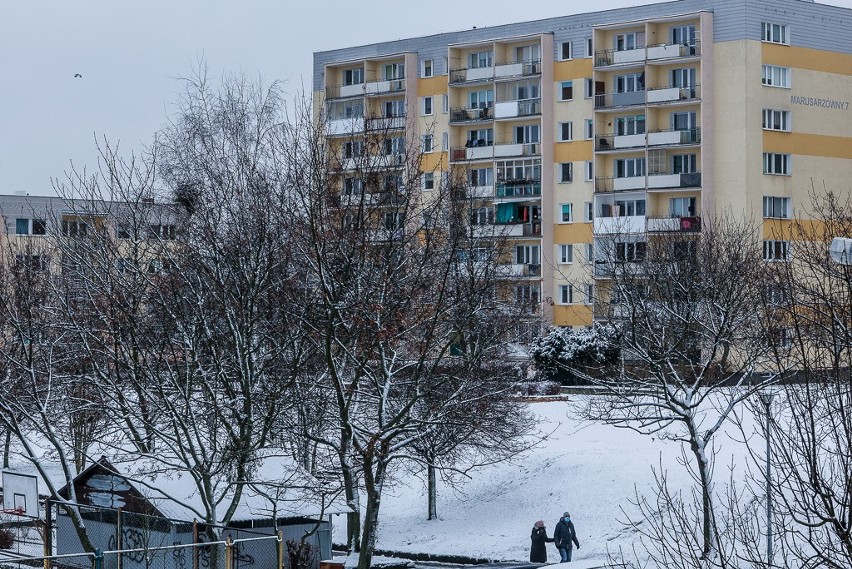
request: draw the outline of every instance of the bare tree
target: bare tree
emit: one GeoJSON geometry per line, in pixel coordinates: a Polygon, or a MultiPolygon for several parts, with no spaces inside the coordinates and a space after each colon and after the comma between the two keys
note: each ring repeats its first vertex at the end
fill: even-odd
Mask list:
{"type": "Polygon", "coordinates": [[[713,472],[713,446],[716,435],[735,409],[761,385],[776,376],[757,375],[770,364],[770,351],[763,328],[760,299],[762,262],[753,227],[724,220],[706,223],[700,235],[672,234],[652,236],[645,242],[618,235],[600,245],[594,270],[609,279],[597,309],[606,307],[608,320],[619,328],[619,345],[623,361],[602,373],[585,373],[587,379],[603,390],[600,396],[592,396],[578,406],[585,417],[685,444],[693,460],[686,463],[694,472],[700,495],[700,535],[694,540],[699,546],[697,559],[715,559],[722,553],[718,539],[713,472]]]}

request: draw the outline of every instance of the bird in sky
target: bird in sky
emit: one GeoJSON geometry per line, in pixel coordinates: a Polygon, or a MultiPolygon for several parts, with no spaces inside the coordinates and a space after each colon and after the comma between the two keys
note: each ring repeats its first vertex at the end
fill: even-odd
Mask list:
{"type": "Polygon", "coordinates": [[[82,75],[79,73],[77,73],[73,76],[76,78],[82,78],[82,75]]]}

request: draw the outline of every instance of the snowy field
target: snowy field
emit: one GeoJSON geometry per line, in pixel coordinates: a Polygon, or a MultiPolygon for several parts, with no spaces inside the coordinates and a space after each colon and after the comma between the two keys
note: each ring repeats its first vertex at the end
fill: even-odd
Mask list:
{"type": "MultiPolygon", "coordinates": [[[[500,560],[528,561],[531,529],[535,520],[544,519],[549,536],[563,511],[571,512],[581,547],[574,551],[574,561],[606,560],[608,550],[630,547],[638,537],[631,531],[626,531],[620,521],[625,519],[623,511],[636,513],[631,501],[637,491],[650,496],[655,483],[652,468],[667,470],[670,488],[688,487],[693,483],[686,470],[678,461],[681,457],[680,444],[601,424],[581,422],[571,415],[567,402],[551,401],[530,404],[530,409],[540,420],[539,429],[545,433],[551,433],[541,445],[513,463],[487,467],[472,474],[472,478],[458,490],[439,485],[438,520],[428,521],[425,485],[422,479],[413,476],[387,489],[383,499],[378,544],[380,549],[462,555],[500,560]]],[[[744,445],[736,441],[738,432],[731,426],[727,432],[718,433],[716,443],[716,490],[722,493],[731,463],[744,466],[747,460],[744,445]]],[[[345,519],[335,515],[335,543],[345,542],[345,519]]],[[[559,562],[558,550],[548,543],[548,562],[559,562]]],[[[571,565],[595,566],[594,562],[571,565]]]]}

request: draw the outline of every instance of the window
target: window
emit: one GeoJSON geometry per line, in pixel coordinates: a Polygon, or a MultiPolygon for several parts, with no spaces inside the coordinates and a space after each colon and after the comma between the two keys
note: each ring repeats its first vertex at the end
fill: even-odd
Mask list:
{"type": "Polygon", "coordinates": [[[32,219],[32,235],[46,235],[46,221],[42,219],[32,219]]]}
{"type": "Polygon", "coordinates": [[[585,164],[585,181],[594,181],[594,161],[587,161],[585,164]]]}
{"type": "Polygon", "coordinates": [[[62,235],[68,237],[86,236],[87,232],[87,225],[84,221],[76,220],[62,220],[62,235]]]}
{"type": "Polygon", "coordinates": [[[568,101],[573,99],[573,81],[563,81],[560,85],[560,101],[568,101]]]}
{"type": "Polygon", "coordinates": [[[496,163],[497,173],[497,177],[499,181],[515,180],[536,181],[541,180],[541,159],[519,159],[517,160],[501,160],[496,163]]]}
{"type": "Polygon", "coordinates": [[[390,231],[398,229],[402,226],[402,214],[398,212],[386,212],[384,215],[384,228],[390,231]]]}
{"type": "Polygon", "coordinates": [[[765,42],[784,44],[789,45],[788,26],[783,24],[775,24],[765,22],[761,24],[761,40],[765,42]]]}
{"type": "Polygon", "coordinates": [[[422,98],[422,115],[433,115],[433,96],[427,96],[422,98]]]}
{"type": "Polygon", "coordinates": [[[166,224],[151,224],[149,227],[149,238],[152,239],[175,240],[176,236],[176,228],[174,225],[166,224]]]}
{"type": "Polygon", "coordinates": [[[790,68],[772,65],[762,65],[762,84],[768,86],[787,88],[791,88],[790,72],[790,68]]]}
{"type": "Polygon", "coordinates": [[[791,218],[790,203],[790,197],[785,197],[763,196],[763,218],[778,218],[787,219],[791,218]]]}
{"type": "Polygon", "coordinates": [[[782,348],[782,349],[791,347],[792,341],[792,331],[788,328],[784,327],[772,326],[767,329],[766,343],[767,347],[782,348]]]}
{"type": "Polygon", "coordinates": [[[489,146],[493,145],[493,128],[488,128],[486,129],[473,129],[468,132],[467,145],[468,147],[481,146],[489,146]]]}
{"type": "Polygon", "coordinates": [[[640,262],[645,259],[646,246],[646,242],[618,242],[614,244],[615,246],[615,256],[616,262],[640,262]]]}
{"type": "Polygon", "coordinates": [[[570,162],[566,163],[559,163],[560,173],[560,183],[569,183],[573,181],[573,163],[570,162]]]}
{"type": "Polygon", "coordinates": [[[593,139],[594,135],[594,124],[593,119],[586,119],[584,125],[584,137],[587,141],[593,139]]]}
{"type": "Polygon", "coordinates": [[[568,223],[573,222],[573,217],[572,204],[560,204],[560,223],[568,223]]]}
{"type": "Polygon", "coordinates": [[[646,201],[643,199],[628,199],[624,200],[616,200],[613,204],[601,203],[601,217],[630,216],[642,216],[646,214],[646,201]]]}
{"type": "Polygon", "coordinates": [[[470,54],[469,59],[469,68],[478,68],[491,67],[493,64],[493,51],[490,50],[486,51],[478,52],[470,54]]]}
{"type": "Polygon", "coordinates": [[[527,144],[540,142],[540,132],[539,125],[535,124],[520,126],[515,127],[515,143],[520,143],[527,144]]]}
{"type": "Polygon", "coordinates": [[[434,148],[434,136],[431,134],[426,134],[421,136],[422,145],[421,145],[423,153],[428,153],[433,152],[434,148]]]}
{"type": "Polygon", "coordinates": [[[494,89],[489,89],[487,90],[474,91],[469,94],[470,108],[474,109],[478,108],[483,109],[492,107],[494,103],[494,89]]]}
{"type": "Polygon", "coordinates": [[[442,113],[447,114],[449,111],[449,98],[447,94],[443,94],[442,97],[442,113]]]}
{"type": "Polygon", "coordinates": [[[16,254],[14,269],[21,271],[33,271],[42,272],[48,270],[49,261],[49,257],[42,255],[16,254]]]}
{"type": "Polygon", "coordinates": [[[364,141],[347,141],[344,145],[344,157],[348,159],[349,158],[353,158],[363,156],[364,150],[364,141]]]}
{"type": "Polygon", "coordinates": [[[442,151],[446,152],[447,151],[449,150],[449,136],[447,132],[443,132],[442,135],[442,151]]]}
{"type": "Polygon", "coordinates": [[[669,212],[671,217],[691,217],[695,216],[695,211],[696,199],[693,197],[681,197],[677,198],[670,198],[669,207],[669,212]]]}
{"type": "Polygon", "coordinates": [[[536,43],[529,45],[516,47],[514,50],[515,52],[515,56],[514,63],[537,63],[541,61],[540,50],[540,45],[536,43]]]}
{"type": "Polygon", "coordinates": [[[687,131],[697,127],[697,114],[694,112],[674,112],[670,114],[670,123],[672,130],[681,131],[687,131]]]}
{"type": "Polygon", "coordinates": [[[634,115],[630,116],[618,117],[616,120],[616,125],[615,136],[624,136],[640,134],[644,134],[646,122],[645,119],[645,115],[634,115]]]}
{"type": "Polygon", "coordinates": [[[383,143],[383,152],[385,156],[394,155],[401,155],[405,153],[405,137],[395,137],[388,139],[384,139],[383,143]]]}
{"type": "Polygon", "coordinates": [[[345,196],[360,196],[363,191],[363,180],[359,178],[345,178],[343,191],[345,196]]]}
{"type": "Polygon", "coordinates": [[[568,122],[559,123],[559,141],[565,142],[573,140],[573,122],[570,121],[568,122]]]}
{"type": "Polygon", "coordinates": [[[572,59],[572,42],[568,41],[560,43],[560,60],[568,60],[572,59]]]}
{"type": "Polygon", "coordinates": [[[573,304],[573,290],[571,285],[558,285],[559,301],[560,304],[573,304]]]}
{"type": "Polygon", "coordinates": [[[472,187],[485,186],[489,186],[493,185],[493,170],[490,168],[478,168],[469,170],[469,182],[472,187]]]}
{"type": "Polygon", "coordinates": [[[515,294],[517,303],[522,304],[535,304],[539,302],[539,285],[535,284],[525,284],[515,286],[515,294]]]}
{"type": "Polygon", "coordinates": [[[633,73],[624,75],[616,76],[615,81],[615,91],[618,93],[624,93],[645,91],[645,73],[633,73]]]}
{"type": "Polygon", "coordinates": [[[593,42],[592,38],[588,38],[586,41],[586,50],[585,57],[593,57],[594,53],[593,48],[593,42]]]}
{"type": "Polygon", "coordinates": [[[680,174],[693,173],[697,172],[697,154],[677,154],[672,156],[672,174],[680,174]]]}
{"type": "Polygon", "coordinates": [[[422,175],[422,190],[434,190],[434,173],[429,172],[422,175]]]}
{"type": "Polygon", "coordinates": [[[573,244],[559,244],[558,247],[558,260],[559,264],[569,264],[573,263],[573,244]]]}
{"type": "Polygon", "coordinates": [[[762,124],[762,128],[768,130],[786,131],[787,132],[791,131],[791,111],[771,109],[763,109],[762,124]]]}
{"type": "Polygon", "coordinates": [[[392,80],[403,79],[405,78],[404,65],[403,63],[395,63],[391,64],[386,64],[383,69],[383,76],[384,80],[392,80]]]}
{"type": "Polygon", "coordinates": [[[355,85],[360,84],[364,82],[364,69],[361,67],[358,68],[348,69],[344,71],[344,85],[355,85]]]}
{"type": "Polygon", "coordinates": [[[592,78],[584,78],[584,97],[589,100],[594,94],[594,83],[592,78]]]}
{"type": "Polygon", "coordinates": [[[115,229],[116,239],[130,239],[132,235],[132,229],[125,225],[117,225],[115,229]]]}
{"type": "Polygon", "coordinates": [[[405,102],[404,99],[394,99],[396,100],[386,101],[384,105],[384,117],[404,117],[406,114],[405,102]]]}
{"type": "MultiPolygon", "coordinates": [[[[540,98],[540,88],[538,80],[527,80],[523,81],[518,81],[508,85],[511,100],[523,100],[536,99],[540,98]]],[[[501,99],[505,92],[505,89],[501,89],[501,99]]]]}
{"type": "Polygon", "coordinates": [[[585,260],[588,264],[594,262],[594,247],[593,243],[585,243],[585,260]]]}
{"type": "Polygon", "coordinates": [[[16,224],[15,235],[30,235],[30,218],[16,218],[16,224]]]}
{"type": "Polygon", "coordinates": [[[433,60],[427,59],[428,60],[423,60],[422,65],[422,72],[421,74],[423,78],[429,78],[433,76],[433,60]]]}
{"type": "Polygon", "coordinates": [[[693,48],[690,52],[690,56],[695,54],[694,48],[696,45],[696,29],[694,25],[682,25],[680,26],[673,26],[670,32],[671,42],[672,44],[688,46],[693,48]]]}
{"type": "Polygon", "coordinates": [[[515,253],[515,260],[516,264],[527,264],[540,265],[540,249],[538,245],[517,245],[515,253]]]}
{"type": "Polygon", "coordinates": [[[593,217],[594,207],[593,202],[584,202],[584,222],[593,222],[593,217]]]}
{"type": "Polygon", "coordinates": [[[614,162],[614,174],[616,178],[640,177],[645,175],[645,157],[640,158],[633,158],[619,159],[614,162]]]}
{"type": "Polygon", "coordinates": [[[791,154],[767,153],[763,153],[763,174],[784,175],[791,175],[791,154]]]}
{"type": "Polygon", "coordinates": [[[594,300],[594,284],[586,284],[585,303],[589,305],[593,304],[594,300]]]}
{"type": "Polygon", "coordinates": [[[696,77],[697,73],[695,68],[678,68],[671,70],[671,76],[670,74],[671,82],[671,86],[674,87],[686,88],[695,86],[697,82],[696,77]]]}
{"type": "Polygon", "coordinates": [[[488,206],[483,206],[472,211],[470,215],[470,223],[474,226],[481,226],[493,224],[494,220],[494,210],[488,206]]]}
{"type": "Polygon", "coordinates": [[[789,249],[789,244],[787,241],[779,240],[763,240],[763,258],[767,261],[780,261],[788,259],[789,249]]]}

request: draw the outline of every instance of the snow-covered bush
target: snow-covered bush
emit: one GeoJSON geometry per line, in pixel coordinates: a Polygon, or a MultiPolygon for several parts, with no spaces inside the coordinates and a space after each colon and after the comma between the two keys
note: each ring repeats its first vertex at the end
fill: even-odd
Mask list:
{"type": "Polygon", "coordinates": [[[534,340],[530,348],[530,353],[537,369],[544,375],[553,376],[565,371],[578,370],[586,371],[590,367],[599,367],[619,362],[620,353],[618,329],[610,325],[595,324],[592,328],[575,329],[554,327],[545,335],[534,340]]]}

